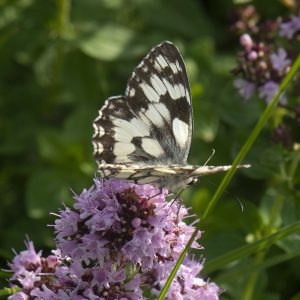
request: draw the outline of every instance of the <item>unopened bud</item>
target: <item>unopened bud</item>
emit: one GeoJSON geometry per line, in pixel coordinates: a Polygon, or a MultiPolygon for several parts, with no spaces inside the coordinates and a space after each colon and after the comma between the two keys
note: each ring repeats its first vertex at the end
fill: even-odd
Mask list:
{"type": "Polygon", "coordinates": [[[245,33],[246,34],[241,35],[240,40],[241,45],[247,50],[250,50],[251,49],[253,45],[253,41],[249,34],[245,33]]]}
{"type": "Polygon", "coordinates": [[[258,55],[256,51],[252,51],[247,55],[249,56],[247,56],[250,61],[255,61],[258,57],[258,55]]]}

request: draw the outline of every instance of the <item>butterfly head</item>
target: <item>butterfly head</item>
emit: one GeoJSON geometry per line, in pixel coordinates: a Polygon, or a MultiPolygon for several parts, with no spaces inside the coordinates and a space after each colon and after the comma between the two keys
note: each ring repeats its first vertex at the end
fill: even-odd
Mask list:
{"type": "Polygon", "coordinates": [[[186,182],[186,186],[190,186],[198,182],[198,177],[191,177],[187,179],[186,182]]]}
{"type": "Polygon", "coordinates": [[[168,190],[172,192],[175,192],[179,190],[177,189],[184,189],[195,184],[198,180],[199,176],[193,176],[189,174],[180,174],[180,175],[169,177],[169,178],[168,182],[165,182],[165,185],[168,190]]]}

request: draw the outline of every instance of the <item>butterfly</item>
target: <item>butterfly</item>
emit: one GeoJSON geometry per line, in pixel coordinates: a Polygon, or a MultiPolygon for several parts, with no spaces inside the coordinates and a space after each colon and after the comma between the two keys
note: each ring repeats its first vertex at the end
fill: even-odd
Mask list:
{"type": "Polygon", "coordinates": [[[171,192],[175,192],[177,188],[183,188],[195,182],[201,176],[229,170],[232,166],[201,166],[187,165],[187,158],[190,150],[193,127],[193,118],[190,87],[184,61],[177,47],[169,41],[165,41],[150,50],[133,72],[127,84],[125,95],[110,97],[105,102],[93,124],[94,130],[92,141],[94,149],[94,156],[98,165],[98,171],[102,177],[125,180],[139,184],[151,184],[160,188],[166,188],[171,192]]]}

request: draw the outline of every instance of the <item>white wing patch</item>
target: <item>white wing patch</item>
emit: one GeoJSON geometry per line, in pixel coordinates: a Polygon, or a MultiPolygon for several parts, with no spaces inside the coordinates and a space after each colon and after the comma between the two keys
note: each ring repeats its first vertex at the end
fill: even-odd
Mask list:
{"type": "Polygon", "coordinates": [[[162,148],[160,144],[157,140],[150,138],[143,138],[142,141],[142,146],[143,150],[153,156],[158,157],[164,154],[164,150],[162,148]]]}
{"type": "Polygon", "coordinates": [[[116,142],[114,146],[114,151],[113,149],[114,154],[118,157],[126,157],[130,154],[135,151],[135,146],[133,144],[129,143],[120,142],[116,142]]]}
{"type": "Polygon", "coordinates": [[[167,90],[164,84],[160,78],[155,74],[152,76],[151,76],[150,80],[152,85],[158,94],[161,96],[166,94],[167,90]]]}
{"type": "Polygon", "coordinates": [[[163,78],[163,82],[166,87],[168,91],[168,92],[173,100],[175,100],[177,97],[175,93],[174,94],[174,89],[173,87],[167,79],[163,78]]]}
{"type": "Polygon", "coordinates": [[[181,147],[185,147],[186,143],[188,139],[189,133],[189,125],[177,118],[175,118],[172,123],[172,128],[175,135],[175,140],[176,138],[177,144],[181,147]]]}
{"type": "Polygon", "coordinates": [[[96,126],[95,122],[93,125],[94,131],[93,137],[96,136],[102,137],[105,133],[105,131],[103,127],[101,126],[96,126]]]}
{"type": "Polygon", "coordinates": [[[101,143],[99,143],[93,142],[93,147],[94,149],[93,154],[100,154],[102,153],[104,149],[101,143]]]}
{"type": "Polygon", "coordinates": [[[125,128],[120,127],[116,127],[114,137],[117,142],[121,142],[130,143],[132,139],[134,136],[134,132],[130,132],[127,127],[127,131],[125,128]]]}
{"type": "Polygon", "coordinates": [[[133,88],[129,90],[129,96],[132,97],[134,96],[136,91],[135,90],[134,88],[133,88]]]}
{"type": "Polygon", "coordinates": [[[168,80],[164,78],[163,81],[164,84],[168,91],[168,92],[173,100],[177,100],[185,96],[184,88],[182,84],[176,84],[172,85],[168,80]]]}
{"type": "Polygon", "coordinates": [[[163,118],[168,124],[171,120],[171,118],[170,111],[169,111],[164,103],[159,103],[155,105],[156,109],[160,112],[161,116],[163,116],[163,118]]]}
{"type": "Polygon", "coordinates": [[[117,135],[121,135],[125,132],[132,137],[139,137],[146,136],[150,135],[150,131],[148,127],[139,119],[135,118],[129,121],[121,119],[113,119],[113,124],[116,126],[115,129],[117,135]]]}
{"type": "Polygon", "coordinates": [[[189,91],[186,90],[185,95],[188,102],[189,103],[191,104],[191,100],[189,91]]]}
{"type": "Polygon", "coordinates": [[[156,58],[157,62],[159,63],[160,67],[164,69],[165,68],[169,66],[169,65],[165,59],[162,55],[158,55],[156,58]]]}
{"type": "Polygon", "coordinates": [[[147,98],[152,102],[159,102],[160,98],[159,94],[149,85],[144,82],[143,81],[140,85],[140,86],[144,93],[147,98]]]}
{"type": "Polygon", "coordinates": [[[170,63],[170,67],[172,70],[174,74],[176,74],[180,72],[181,70],[180,66],[179,65],[178,61],[175,62],[177,63],[170,63]]]}
{"type": "Polygon", "coordinates": [[[146,115],[148,119],[157,126],[164,126],[164,120],[161,114],[156,106],[157,105],[150,104],[147,111],[145,111],[145,117],[146,115]]]}
{"type": "Polygon", "coordinates": [[[174,85],[174,89],[176,97],[175,100],[176,98],[176,100],[181,98],[185,96],[184,87],[182,84],[177,84],[179,85],[174,85]]]}

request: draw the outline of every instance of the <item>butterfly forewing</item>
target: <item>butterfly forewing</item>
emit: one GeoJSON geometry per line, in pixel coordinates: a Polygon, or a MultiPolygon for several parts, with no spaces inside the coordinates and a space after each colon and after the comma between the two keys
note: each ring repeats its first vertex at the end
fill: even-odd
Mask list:
{"type": "Polygon", "coordinates": [[[141,116],[146,123],[153,127],[153,138],[159,141],[165,153],[167,161],[161,160],[158,162],[175,163],[185,164],[190,147],[192,130],[192,110],[189,84],[185,67],[183,60],[177,48],[172,44],[168,42],[164,42],[151,50],[138,66],[130,79],[127,86],[126,95],[129,97],[128,104],[134,111],[138,111],[141,116]]]}
{"type": "Polygon", "coordinates": [[[128,82],[125,95],[109,98],[105,103],[94,123],[94,133],[93,140],[95,157],[99,164],[129,163],[148,164],[185,164],[190,147],[192,130],[192,110],[189,84],[183,60],[177,48],[169,42],[165,42],[153,48],[137,67],[128,82]]]}

